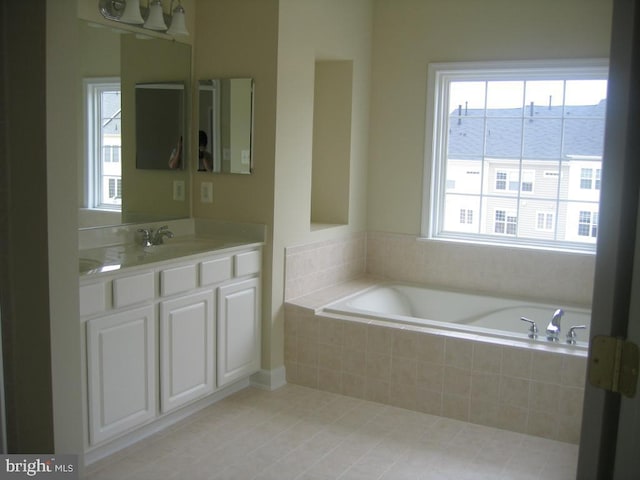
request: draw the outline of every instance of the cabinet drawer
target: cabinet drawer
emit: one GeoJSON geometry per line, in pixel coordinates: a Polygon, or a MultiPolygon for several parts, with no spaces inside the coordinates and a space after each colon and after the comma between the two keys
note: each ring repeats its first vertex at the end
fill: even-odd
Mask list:
{"type": "Polygon", "coordinates": [[[153,272],[145,272],[145,273],[134,275],[127,277],[115,279],[113,282],[113,297],[114,307],[117,308],[155,299],[155,285],[153,272]]]}
{"type": "Polygon", "coordinates": [[[84,316],[98,313],[105,312],[107,308],[107,292],[105,283],[98,283],[81,286],[79,291],[80,301],[80,315],[84,316]]]}
{"type": "Polygon", "coordinates": [[[202,286],[224,282],[232,277],[232,265],[230,257],[222,257],[202,262],[200,265],[200,282],[202,286]]]}
{"type": "Polygon", "coordinates": [[[234,265],[235,275],[238,277],[257,273],[260,271],[261,263],[261,256],[259,251],[249,251],[251,252],[241,253],[234,256],[234,265]]]}
{"type": "Polygon", "coordinates": [[[163,270],[160,274],[161,294],[162,296],[166,296],[192,290],[196,288],[196,265],[192,264],[163,270]]]}

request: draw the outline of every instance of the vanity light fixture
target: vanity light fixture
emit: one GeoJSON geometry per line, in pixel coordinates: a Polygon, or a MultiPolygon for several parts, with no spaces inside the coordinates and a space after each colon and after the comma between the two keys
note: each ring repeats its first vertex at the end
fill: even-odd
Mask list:
{"type": "MultiPolygon", "coordinates": [[[[181,4],[180,0],[178,0],[178,4],[175,9],[172,10],[172,15],[170,28],[168,29],[167,33],[171,35],[179,35],[188,36],[189,34],[186,25],[185,10],[181,4]]],[[[171,9],[173,6],[173,0],[171,2],[171,9]]]]}
{"type": "Polygon", "coordinates": [[[186,25],[185,10],[180,0],[177,1],[177,6],[173,8],[174,0],[170,1],[170,14],[165,14],[163,7],[162,0],[149,0],[146,7],[140,7],[140,0],[98,0],[98,9],[103,17],[110,20],[135,25],[139,25],[146,29],[162,32],[166,32],[168,35],[177,36],[181,35],[185,36],[189,35],[186,25]],[[171,25],[168,29],[166,25],[171,25]]]}
{"type": "Polygon", "coordinates": [[[167,27],[164,20],[163,9],[161,0],[152,0],[148,6],[148,15],[143,27],[149,29],[159,31],[166,31],[167,27]]]}
{"type": "Polygon", "coordinates": [[[98,8],[103,17],[107,18],[107,19],[129,24],[140,25],[144,23],[144,20],[141,14],[140,7],[140,0],[99,0],[98,8]]]}

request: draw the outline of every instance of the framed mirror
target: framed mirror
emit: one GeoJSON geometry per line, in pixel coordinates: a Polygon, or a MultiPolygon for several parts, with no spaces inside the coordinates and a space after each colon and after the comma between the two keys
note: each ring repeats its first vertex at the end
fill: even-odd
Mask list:
{"type": "Polygon", "coordinates": [[[203,172],[242,174],[250,174],[253,169],[253,151],[252,147],[253,127],[253,101],[254,83],[252,78],[219,78],[215,79],[200,80],[198,89],[199,121],[197,165],[197,170],[203,172]]]}

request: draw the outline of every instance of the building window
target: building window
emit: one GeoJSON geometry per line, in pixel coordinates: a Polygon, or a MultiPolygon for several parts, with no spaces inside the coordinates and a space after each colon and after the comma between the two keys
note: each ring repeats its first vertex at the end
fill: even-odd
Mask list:
{"type": "Polygon", "coordinates": [[[597,216],[598,209],[606,106],[607,66],[605,61],[434,64],[429,67],[429,111],[434,114],[427,136],[433,142],[425,158],[427,172],[431,172],[423,215],[423,236],[480,243],[493,242],[515,244],[537,248],[595,251],[590,229],[589,239],[575,233],[576,212],[587,211],[597,216]],[[461,209],[465,205],[474,205],[475,225],[470,229],[461,209]],[[466,174],[471,171],[480,173],[472,176],[466,174]]]}
{"type": "Polygon", "coordinates": [[[460,223],[463,224],[473,224],[473,210],[465,209],[460,209],[460,223]]]}
{"type": "Polygon", "coordinates": [[[511,235],[517,235],[517,216],[511,213],[508,213],[504,210],[496,210],[495,214],[494,231],[496,234],[511,235]]]}
{"type": "Polygon", "coordinates": [[[601,168],[592,169],[594,168],[580,168],[580,188],[584,190],[600,190],[601,182],[601,168]]]}
{"type": "Polygon", "coordinates": [[[552,231],[554,227],[553,221],[554,217],[554,213],[542,212],[537,212],[537,221],[536,228],[539,230],[552,231]]]}
{"type": "Polygon", "coordinates": [[[578,232],[578,236],[597,238],[597,233],[598,213],[594,212],[586,211],[580,211],[579,215],[578,232]]]}
{"type": "Polygon", "coordinates": [[[593,170],[588,168],[582,168],[581,171],[580,184],[580,188],[583,189],[591,189],[592,187],[592,182],[593,170]]]}
{"type": "Polygon", "coordinates": [[[108,197],[111,199],[121,199],[122,195],[122,185],[121,178],[108,178],[108,197]]]}
{"type": "Polygon", "coordinates": [[[104,145],[103,148],[103,156],[102,161],[105,163],[120,163],[120,149],[121,149],[120,145],[104,145]]]}
{"type": "Polygon", "coordinates": [[[121,162],[121,89],[119,79],[85,79],[86,121],[88,132],[86,150],[86,179],[85,206],[90,208],[106,209],[120,211],[122,201],[121,162]]]}

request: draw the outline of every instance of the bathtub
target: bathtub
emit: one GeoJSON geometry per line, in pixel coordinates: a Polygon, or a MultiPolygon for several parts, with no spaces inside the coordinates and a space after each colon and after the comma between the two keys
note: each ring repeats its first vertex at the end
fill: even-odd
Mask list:
{"type": "Polygon", "coordinates": [[[589,337],[590,311],[586,309],[567,307],[557,304],[548,304],[433,289],[403,284],[381,284],[332,303],[322,309],[327,313],[423,327],[429,327],[446,332],[458,332],[495,338],[524,340],[550,346],[555,345],[582,350],[586,350],[589,337]],[[547,326],[557,308],[563,308],[564,314],[561,323],[561,330],[559,342],[548,341],[545,332],[547,326]],[[566,344],[566,335],[570,327],[583,325],[587,328],[576,330],[577,340],[575,345],[566,344]],[[537,339],[528,339],[529,323],[522,321],[521,316],[535,321],[539,330],[537,339]]]}

